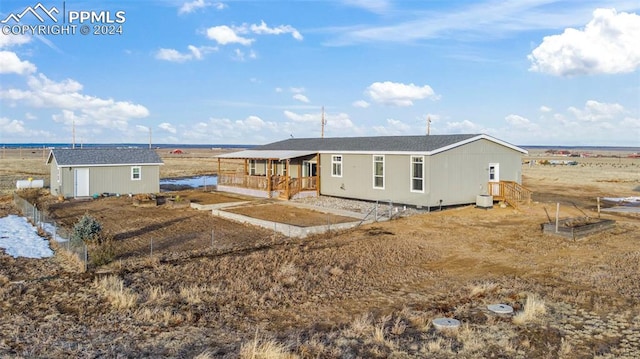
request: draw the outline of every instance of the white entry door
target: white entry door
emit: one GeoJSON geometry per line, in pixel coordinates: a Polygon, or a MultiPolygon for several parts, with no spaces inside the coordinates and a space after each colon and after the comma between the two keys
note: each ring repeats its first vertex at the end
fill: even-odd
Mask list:
{"type": "Polygon", "coordinates": [[[89,180],[89,168],[79,168],[74,170],[75,178],[75,182],[74,197],[87,197],[90,195],[89,180]]]}
{"type": "Polygon", "coordinates": [[[490,194],[495,195],[500,195],[499,178],[499,163],[489,163],[489,167],[488,174],[489,176],[488,181],[490,182],[491,190],[490,194]]]}

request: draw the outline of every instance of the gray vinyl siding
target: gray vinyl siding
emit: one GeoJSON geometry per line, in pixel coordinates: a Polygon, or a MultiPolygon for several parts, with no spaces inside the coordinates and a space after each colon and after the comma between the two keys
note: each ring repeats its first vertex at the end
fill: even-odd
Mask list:
{"type": "Polygon", "coordinates": [[[390,200],[395,203],[419,206],[440,206],[474,203],[477,195],[487,193],[488,173],[488,163],[500,163],[500,180],[515,181],[521,183],[521,153],[493,142],[482,139],[430,156],[424,156],[424,175],[423,182],[424,192],[411,192],[411,156],[421,156],[417,153],[397,154],[367,154],[331,153],[321,154],[321,194],[325,195],[374,201],[379,200],[385,201],[390,200]],[[384,189],[373,188],[373,159],[375,155],[384,155],[384,189]],[[342,177],[331,177],[331,155],[342,155],[342,177]]]}
{"type": "Polygon", "coordinates": [[[57,171],[54,163],[51,167],[51,190],[52,194],[57,195],[61,194],[67,197],[73,197],[75,193],[75,181],[74,176],[76,168],[89,168],[89,195],[105,193],[130,194],[147,193],[157,193],[160,191],[159,186],[159,166],[139,166],[141,169],[141,180],[131,180],[131,166],[95,167],[65,167],[61,168],[61,177],[62,183],[58,186],[56,182],[57,171]]]}
{"type": "Polygon", "coordinates": [[[130,193],[134,194],[139,193],[155,193],[159,192],[159,166],[140,166],[141,170],[141,176],[140,180],[131,180],[131,166],[115,166],[113,167],[90,167],[90,193],[105,193],[103,192],[126,194],[130,193]]]}
{"type": "Polygon", "coordinates": [[[427,188],[430,195],[428,202],[430,206],[438,206],[442,199],[442,205],[449,205],[469,203],[474,203],[478,194],[486,194],[489,177],[488,171],[489,163],[499,163],[499,179],[503,181],[513,181],[521,183],[521,154],[504,146],[485,140],[478,140],[463,146],[454,148],[427,158],[427,188]]]}

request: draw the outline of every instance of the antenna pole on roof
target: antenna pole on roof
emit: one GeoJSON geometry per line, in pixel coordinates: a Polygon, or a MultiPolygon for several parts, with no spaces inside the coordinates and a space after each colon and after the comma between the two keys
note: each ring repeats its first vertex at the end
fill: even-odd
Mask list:
{"type": "Polygon", "coordinates": [[[427,136],[430,135],[430,130],[431,120],[429,115],[427,118],[427,136]]]}
{"type": "Polygon", "coordinates": [[[327,123],[325,119],[324,106],[322,106],[321,126],[321,138],[324,138],[324,130],[326,123],[327,123]]]}

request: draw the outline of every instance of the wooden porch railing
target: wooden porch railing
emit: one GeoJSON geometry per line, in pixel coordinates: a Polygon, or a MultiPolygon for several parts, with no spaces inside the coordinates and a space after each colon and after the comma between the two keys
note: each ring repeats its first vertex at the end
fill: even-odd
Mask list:
{"type": "Polygon", "coordinates": [[[224,185],[228,186],[248,188],[252,189],[267,190],[268,184],[268,178],[265,176],[245,175],[240,173],[234,173],[221,173],[218,177],[218,185],[224,185]]]}
{"type": "Polygon", "coordinates": [[[302,191],[313,190],[317,190],[317,176],[311,177],[291,178],[287,176],[283,176],[275,175],[270,177],[264,176],[245,175],[237,172],[227,173],[222,172],[218,177],[218,184],[222,185],[268,191],[269,187],[269,181],[271,181],[270,188],[274,191],[279,191],[280,197],[288,199],[302,191]]]}
{"type": "Polygon", "coordinates": [[[300,178],[288,178],[288,187],[286,181],[280,183],[278,187],[276,187],[280,192],[280,197],[285,199],[289,199],[295,195],[303,191],[312,190],[317,190],[317,177],[302,177],[300,178]]]}
{"type": "Polygon", "coordinates": [[[530,204],[531,200],[532,191],[518,183],[513,181],[501,181],[497,182],[488,182],[488,192],[497,200],[502,200],[513,207],[518,209],[521,204],[530,204]]]}

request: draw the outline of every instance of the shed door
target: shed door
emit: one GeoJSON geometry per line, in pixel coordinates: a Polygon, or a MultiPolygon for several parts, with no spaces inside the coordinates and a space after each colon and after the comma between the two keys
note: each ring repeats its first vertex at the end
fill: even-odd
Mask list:
{"type": "Polygon", "coordinates": [[[74,186],[75,186],[74,191],[74,197],[87,197],[90,195],[89,182],[89,168],[79,168],[74,170],[75,177],[74,186]]]}

